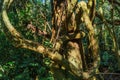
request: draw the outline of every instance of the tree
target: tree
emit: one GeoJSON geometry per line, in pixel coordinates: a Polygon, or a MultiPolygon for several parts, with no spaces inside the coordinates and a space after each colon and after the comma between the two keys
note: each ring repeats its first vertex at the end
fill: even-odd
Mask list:
{"type": "MultiPolygon", "coordinates": [[[[37,42],[30,40],[24,38],[15,28],[11,23],[8,17],[7,10],[8,12],[9,7],[13,1],[14,0],[4,0],[2,10],[2,17],[5,25],[7,29],[8,29],[12,36],[12,41],[15,46],[16,47],[28,49],[39,53],[50,58],[53,63],[52,62],[51,70],[53,74],[55,79],[58,80],[66,79],[66,80],[70,78],[73,80],[74,79],[88,79],[98,72],[99,65],[100,63],[100,59],[99,50],[98,41],[94,31],[95,26],[93,26],[94,24],[94,20],[96,16],[96,0],[88,0],[88,2],[75,0],[51,0],[52,10],[52,33],[50,42],[53,44],[53,47],[51,48],[46,47],[37,42]],[[86,54],[84,50],[86,48],[84,48],[82,40],[86,35],[88,36],[87,38],[88,44],[88,48],[87,48],[89,52],[87,55],[89,55],[89,57],[90,58],[86,59],[86,54]],[[86,32],[80,30],[81,25],[86,29],[87,33],[84,33],[86,32]],[[92,60],[89,65],[88,62],[89,60],[92,60]]],[[[102,11],[100,15],[98,13],[98,15],[104,22],[104,18],[102,15],[102,11]]],[[[113,35],[113,40],[115,40],[115,38],[113,34],[111,33],[112,37],[113,35]]],[[[116,52],[118,51],[117,47],[116,49],[115,47],[116,52]]],[[[109,28],[107,29],[111,32],[109,29],[109,28]]],[[[43,34],[45,34],[44,31],[43,34]]],[[[119,53],[115,54],[118,55],[118,54],[119,53]]],[[[116,47],[116,42],[115,45],[116,47]]]]}

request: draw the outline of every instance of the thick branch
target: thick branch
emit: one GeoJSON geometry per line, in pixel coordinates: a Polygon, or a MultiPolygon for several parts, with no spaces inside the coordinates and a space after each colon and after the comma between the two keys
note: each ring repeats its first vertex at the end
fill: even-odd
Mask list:
{"type": "Polygon", "coordinates": [[[88,0],[87,9],[88,7],[88,13],[90,14],[89,17],[90,15],[90,20],[93,21],[95,16],[95,13],[96,9],[95,11],[96,5],[96,0],[88,0]]]}
{"type": "Polygon", "coordinates": [[[50,51],[48,50],[50,49],[47,49],[43,46],[36,42],[34,42],[30,40],[24,39],[21,35],[14,27],[10,22],[8,17],[7,14],[7,10],[6,12],[7,8],[7,4],[11,5],[10,4],[9,2],[8,4],[9,0],[4,0],[3,6],[2,10],[3,8],[2,13],[2,17],[5,24],[5,25],[10,32],[13,37],[13,41],[18,42],[16,46],[19,47],[32,50],[37,52],[48,56],[53,60],[57,61],[61,61],[62,60],[62,56],[61,55],[57,53],[58,54],[55,54],[50,51]]]}
{"type": "Polygon", "coordinates": [[[14,42],[16,45],[15,46],[22,48],[28,49],[42,54],[43,55],[47,56],[52,60],[56,62],[58,64],[60,64],[65,67],[65,69],[72,71],[71,70],[69,66],[70,63],[65,59],[64,59],[62,55],[57,52],[55,53],[52,51],[50,50],[52,49],[46,48],[42,45],[36,42],[34,42],[30,40],[23,38],[21,35],[14,27],[10,22],[8,16],[7,17],[6,4],[7,4],[9,0],[4,0],[2,13],[2,17],[6,27],[10,32],[13,38],[12,38],[14,42]]]}
{"type": "Polygon", "coordinates": [[[93,69],[88,72],[91,72],[87,74],[87,73],[84,74],[83,72],[83,77],[86,77],[85,75],[89,75],[87,77],[92,76],[89,74],[94,74],[94,71],[95,73],[98,68],[100,63],[100,61],[99,50],[98,51],[98,47],[99,49],[97,40],[95,37],[94,29],[92,25],[92,21],[91,21],[89,16],[90,12],[89,14],[88,11],[87,4],[83,1],[81,1],[78,5],[80,10],[81,9],[83,11],[81,19],[85,24],[86,25],[86,29],[87,29],[89,33],[88,32],[89,37],[89,41],[90,41],[89,47],[92,51],[93,57],[94,55],[93,60],[94,60],[93,65],[93,69]]]}

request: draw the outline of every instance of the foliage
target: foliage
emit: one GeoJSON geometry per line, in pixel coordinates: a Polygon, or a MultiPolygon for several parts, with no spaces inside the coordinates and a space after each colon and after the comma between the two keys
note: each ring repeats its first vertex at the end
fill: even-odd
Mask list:
{"type": "MultiPolygon", "coordinates": [[[[10,33],[6,34],[3,27],[4,27],[2,20],[0,18],[0,61],[0,79],[3,80],[13,80],[11,79],[18,80],[32,80],[37,78],[40,80],[54,80],[53,77],[52,73],[49,71],[50,69],[51,60],[45,56],[29,50],[16,48],[14,47],[7,37],[7,35],[10,35],[10,33]]],[[[27,29],[27,25],[31,20],[33,24],[33,25],[43,31],[45,30],[47,33],[51,34],[49,27],[52,24],[51,19],[51,5],[49,1],[50,0],[46,0],[47,2],[45,3],[41,2],[45,0],[29,0],[23,1],[25,0],[19,1],[21,0],[16,0],[11,6],[8,15],[12,24],[15,25],[17,30],[27,39],[35,41],[40,43],[46,47],[52,48],[53,46],[49,39],[48,39],[43,36],[39,36],[33,33],[32,32],[32,31],[27,29]],[[20,3],[19,5],[17,4],[20,3]],[[23,3],[23,7],[22,5],[23,3]]],[[[111,8],[112,6],[109,0],[104,2],[104,4],[101,3],[103,2],[98,0],[97,3],[97,10],[101,6],[104,12],[104,16],[107,22],[107,27],[106,25],[99,17],[95,17],[94,24],[96,24],[96,26],[94,28],[96,35],[94,36],[98,38],[100,53],[101,60],[99,69],[101,73],[102,72],[115,72],[118,68],[118,64],[120,63],[116,63],[117,59],[116,58],[114,47],[113,38],[111,35],[110,31],[111,29],[111,32],[116,32],[112,34],[114,34],[117,40],[116,41],[118,44],[118,51],[120,48],[120,34],[119,29],[120,31],[120,26],[118,25],[112,24],[112,12],[111,8]]],[[[82,39],[82,40],[86,55],[89,54],[90,50],[88,51],[87,49],[89,48],[88,43],[89,43],[87,39],[88,39],[88,35],[82,39]]],[[[119,15],[120,15],[118,11],[115,8],[114,13],[114,19],[116,20],[120,19],[119,15]]],[[[83,24],[81,24],[80,27],[87,35],[88,33],[83,26],[86,26],[83,24]]],[[[92,59],[87,58],[89,63],[89,61],[90,59],[92,63],[92,59]]],[[[2,2],[1,0],[0,5],[2,2]]],[[[1,16],[1,12],[0,14],[1,16]]]]}
{"type": "Polygon", "coordinates": [[[42,57],[43,56],[34,52],[23,49],[19,49],[12,46],[12,45],[6,37],[4,33],[2,32],[0,32],[0,56],[1,54],[0,59],[1,59],[0,64],[0,79],[5,80],[9,80],[7,79],[13,80],[11,79],[20,80],[28,80],[33,79],[33,77],[39,76],[37,77],[41,79],[39,80],[52,80],[52,75],[49,71],[49,63],[50,65],[49,59],[45,58],[44,60],[42,57]]]}

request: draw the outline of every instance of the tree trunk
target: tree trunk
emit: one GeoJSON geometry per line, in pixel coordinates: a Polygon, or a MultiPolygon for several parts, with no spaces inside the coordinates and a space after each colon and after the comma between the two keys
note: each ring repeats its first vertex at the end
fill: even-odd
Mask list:
{"type": "Polygon", "coordinates": [[[43,46],[38,43],[34,42],[30,40],[24,39],[21,35],[14,27],[10,22],[8,17],[7,14],[7,9],[13,0],[4,0],[3,7],[2,16],[6,27],[7,27],[11,34],[15,43],[17,43],[15,46],[17,45],[17,47],[28,49],[35,51],[49,57],[53,62],[51,69],[51,73],[52,72],[55,79],[56,80],[71,80],[88,79],[95,74],[97,69],[98,69],[100,59],[99,54],[97,39],[96,40],[95,35],[91,20],[93,20],[94,16],[94,10],[91,10],[95,4],[96,0],[88,0],[89,2],[87,3],[93,3],[89,6],[88,7],[86,2],[82,1],[78,2],[78,0],[51,0],[52,8],[52,31],[52,37],[51,42],[54,44],[52,50],[43,46]],[[82,23],[85,23],[85,26],[88,32],[89,42],[89,48],[91,49],[91,53],[93,57],[92,67],[90,67],[87,69],[85,69],[89,71],[84,71],[84,66],[86,66],[85,61],[86,63],[85,54],[83,51],[82,43],[81,39],[85,36],[85,33],[80,31],[79,29],[79,25],[82,23]]]}
{"type": "MultiPolygon", "coordinates": [[[[92,72],[97,70],[100,58],[99,56],[98,47],[97,39],[95,39],[94,35],[95,35],[93,27],[89,17],[89,13],[85,11],[87,11],[87,6],[85,2],[79,2],[78,4],[77,0],[72,1],[70,0],[60,0],[62,1],[57,0],[53,0],[52,4],[53,6],[53,13],[52,20],[54,32],[54,42],[55,44],[57,40],[61,40],[60,39],[59,37],[58,39],[59,33],[64,35],[61,35],[66,37],[63,37],[62,42],[64,46],[65,49],[66,47],[66,50],[61,54],[65,55],[63,56],[69,61],[67,62],[72,64],[69,64],[71,70],[70,71],[71,72],[78,78],[80,79],[82,77],[88,78],[89,76],[88,74],[83,72],[84,70],[88,70],[86,65],[85,53],[83,53],[83,49],[81,39],[83,35],[84,34],[80,32],[79,27],[80,22],[84,22],[88,31],[89,31],[88,36],[89,34],[89,43],[90,41],[89,47],[91,50],[93,60],[92,65],[94,69],[89,72],[92,72]],[[78,10],[81,8],[82,8],[82,10],[78,10]],[[76,10],[76,16],[75,14],[74,10],[75,12],[76,10]],[[59,31],[60,28],[60,33],[59,31]],[[81,12],[82,11],[84,12],[81,12]]],[[[69,76],[70,78],[70,74],[61,73],[61,71],[53,70],[54,68],[52,69],[54,73],[58,72],[56,73],[62,74],[59,76],[67,77],[69,76]]],[[[90,17],[92,18],[91,14],[90,12],[90,17]]],[[[67,72],[69,72],[69,71],[68,69],[67,72]]],[[[93,16],[94,18],[94,13],[93,16]]],[[[56,75],[55,77],[57,78],[56,75]]],[[[65,79],[64,77],[63,79],[65,79]]]]}

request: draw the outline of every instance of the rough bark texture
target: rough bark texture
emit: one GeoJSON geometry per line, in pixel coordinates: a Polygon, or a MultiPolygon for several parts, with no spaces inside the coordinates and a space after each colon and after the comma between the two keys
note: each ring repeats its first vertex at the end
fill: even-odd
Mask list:
{"type": "Polygon", "coordinates": [[[21,35],[14,27],[10,22],[8,17],[7,14],[7,8],[9,8],[10,3],[11,5],[12,0],[4,0],[2,14],[3,20],[5,24],[5,25],[10,32],[13,37],[13,41],[15,42],[17,47],[29,49],[37,52],[47,56],[53,60],[55,64],[54,63],[52,68],[51,66],[51,71],[52,71],[55,78],[55,80],[68,80],[69,78],[77,80],[82,78],[87,79],[93,75],[96,71],[99,65],[100,58],[99,55],[98,45],[97,40],[95,37],[95,35],[91,20],[95,19],[94,18],[95,8],[94,10],[95,6],[96,1],[94,0],[89,0],[89,2],[87,3],[92,3],[94,4],[87,4],[86,2],[82,1],[78,2],[77,0],[53,0],[52,5],[53,5],[52,9],[53,7],[52,13],[53,11],[52,18],[53,32],[52,36],[53,40],[50,41],[54,44],[56,44],[53,46],[53,50],[48,50],[50,49],[46,48],[38,43],[30,40],[24,39],[21,35]],[[84,69],[85,64],[82,63],[87,61],[84,60],[86,59],[82,57],[85,56],[85,53],[83,53],[83,49],[82,45],[81,38],[85,36],[84,32],[82,32],[79,30],[79,26],[81,23],[85,23],[85,26],[88,32],[89,39],[90,45],[89,43],[89,47],[91,50],[93,58],[93,62],[92,67],[91,69],[85,72],[84,69]],[[65,48],[67,49],[65,50],[63,50],[62,47],[65,48]],[[89,5],[91,6],[86,6],[89,5]],[[93,5],[94,7],[92,7],[93,5]],[[92,9],[92,13],[91,11],[92,9]]]}

